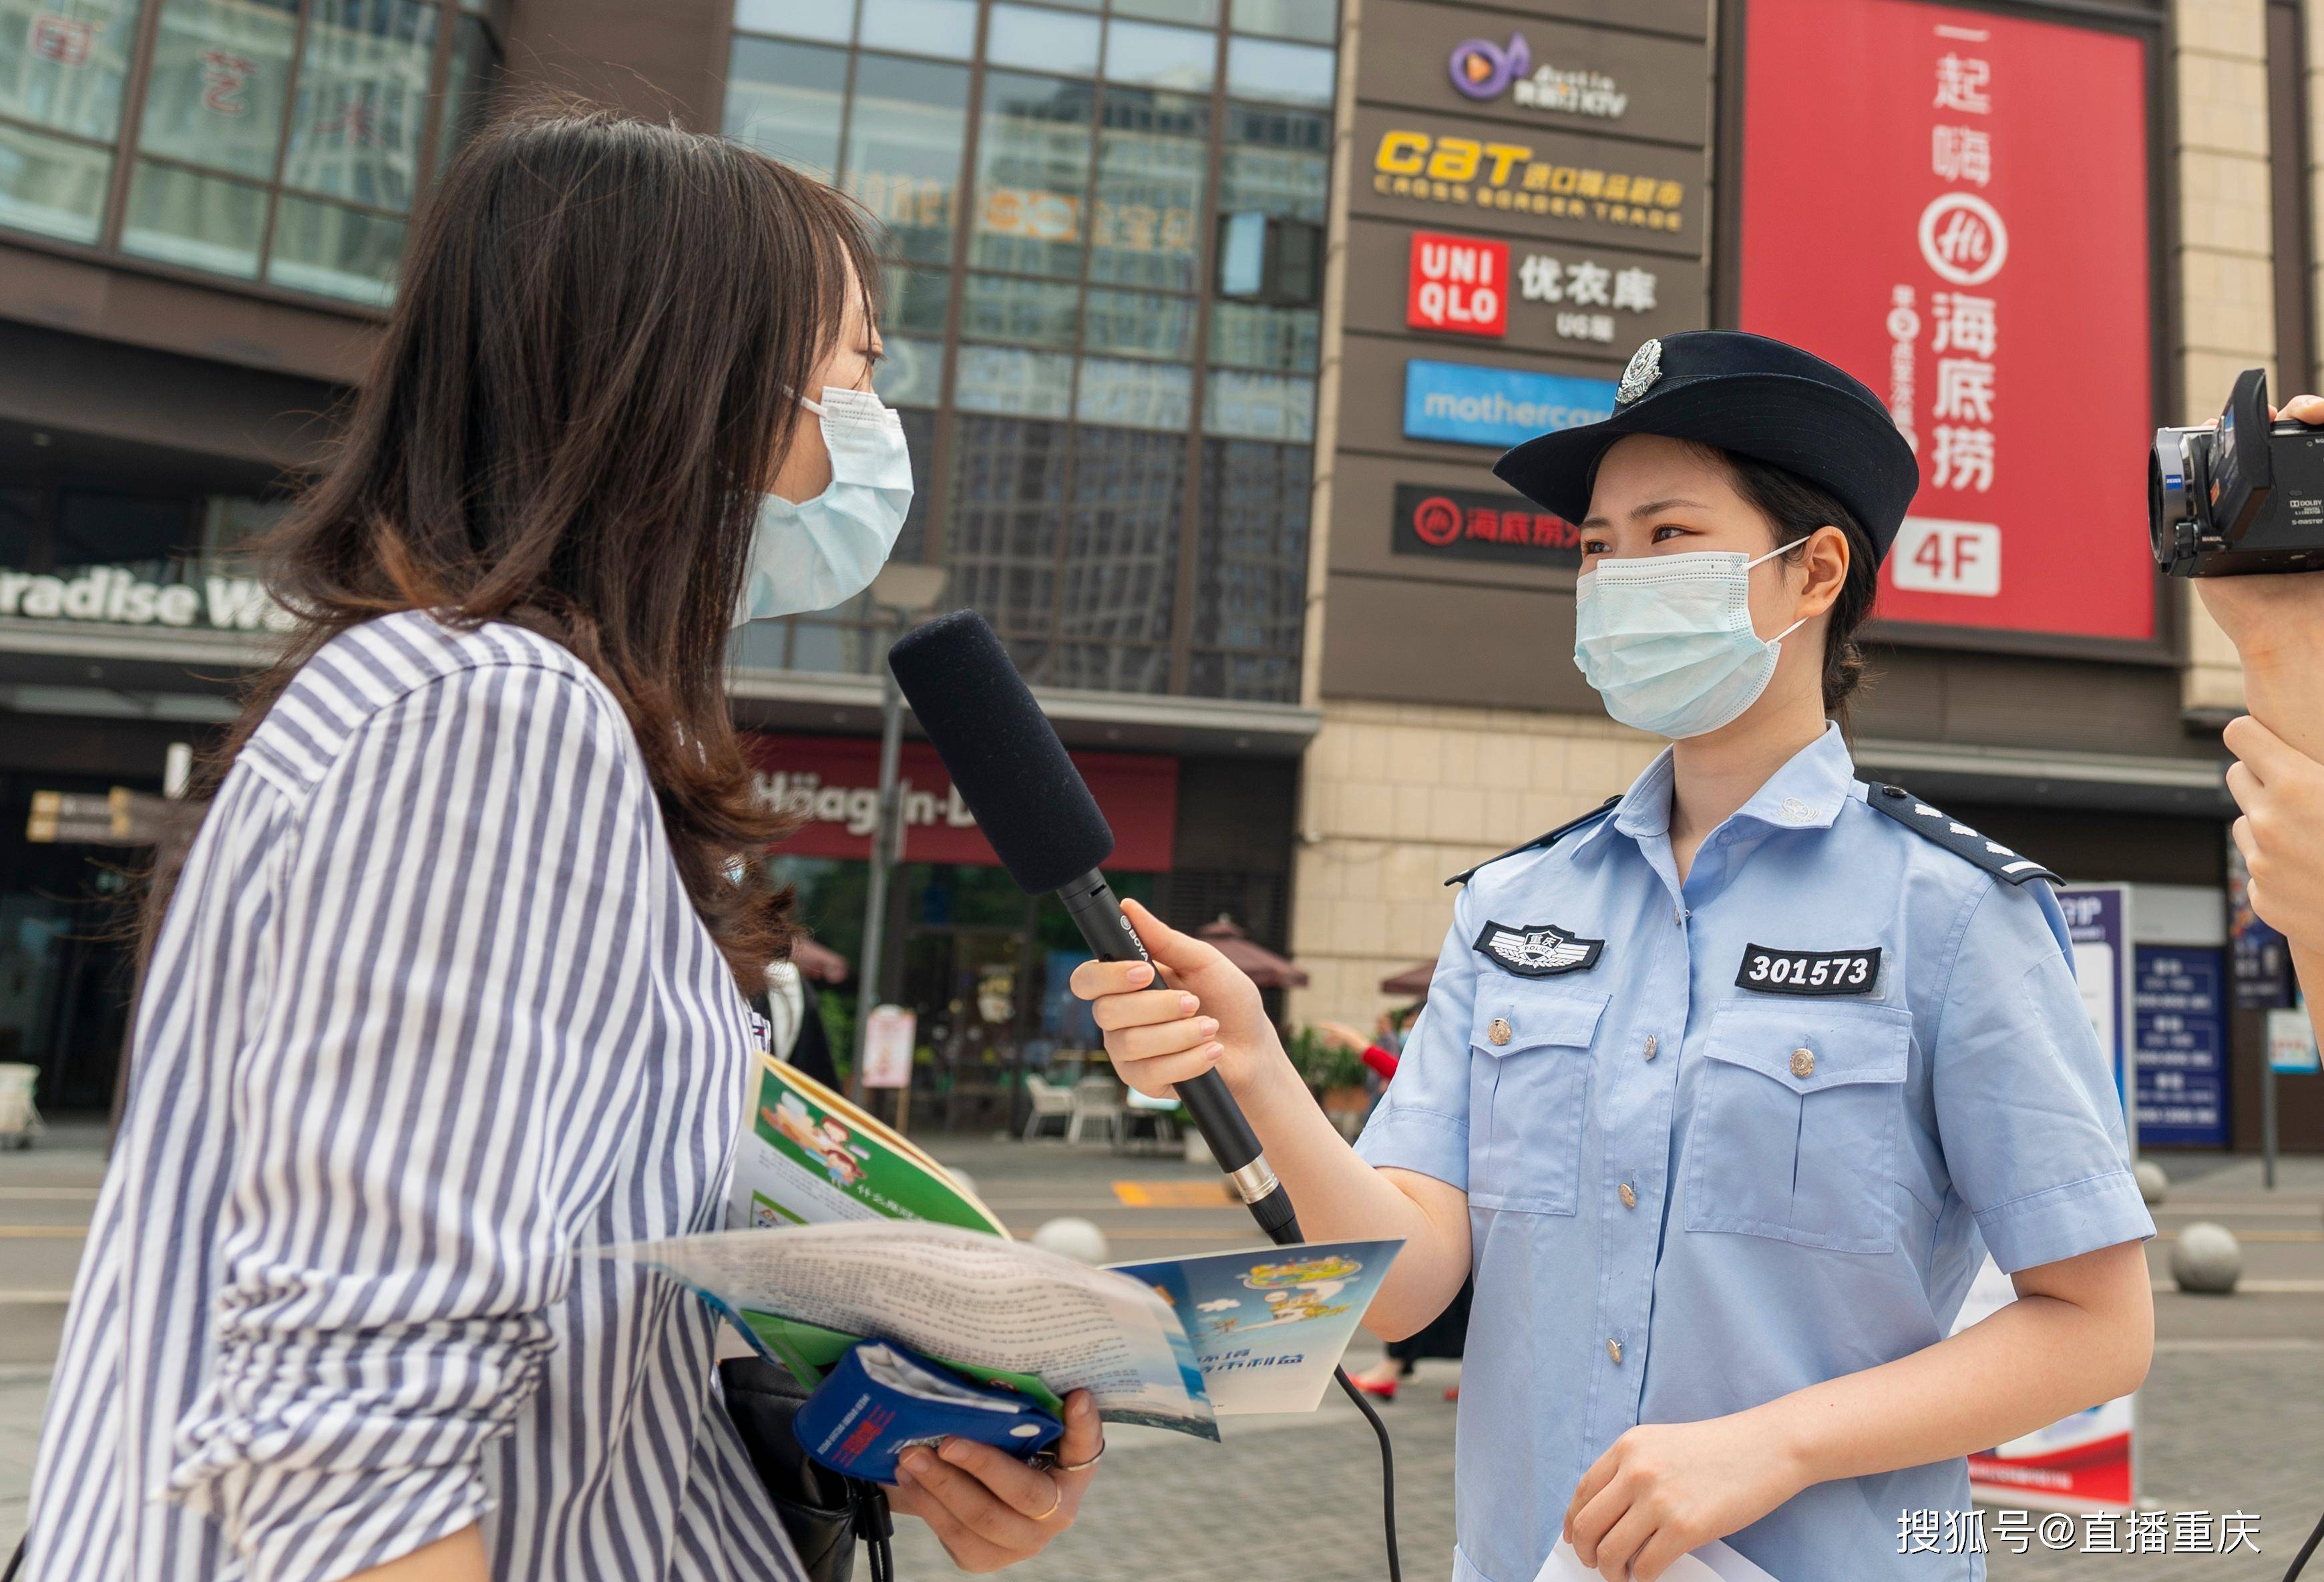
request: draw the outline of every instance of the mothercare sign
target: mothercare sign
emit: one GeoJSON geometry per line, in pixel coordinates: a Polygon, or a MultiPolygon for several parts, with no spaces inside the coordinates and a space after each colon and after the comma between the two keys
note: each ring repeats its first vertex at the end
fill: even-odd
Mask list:
{"type": "Polygon", "coordinates": [[[294,623],[257,578],[194,568],[185,581],[151,581],[123,566],[71,568],[53,575],[0,570],[0,615],[33,620],[171,628],[281,631],[294,623]]]}

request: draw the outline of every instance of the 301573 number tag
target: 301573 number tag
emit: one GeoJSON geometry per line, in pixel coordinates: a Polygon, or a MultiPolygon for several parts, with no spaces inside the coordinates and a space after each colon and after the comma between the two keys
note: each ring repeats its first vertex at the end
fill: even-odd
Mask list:
{"type": "Polygon", "coordinates": [[[1741,989],[1757,992],[1808,996],[1839,996],[1869,994],[1877,989],[1881,952],[1878,947],[1826,952],[1782,950],[1753,944],[1747,945],[1735,983],[1741,989]]]}

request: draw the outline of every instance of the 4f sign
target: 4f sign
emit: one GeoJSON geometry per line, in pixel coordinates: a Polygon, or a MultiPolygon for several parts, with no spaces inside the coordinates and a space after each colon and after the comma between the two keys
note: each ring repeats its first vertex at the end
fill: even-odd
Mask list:
{"type": "Polygon", "coordinates": [[[1424,231],[1412,234],[1406,319],[1411,327],[1495,337],[1506,335],[1509,247],[1506,242],[1464,238],[1424,231]]]}
{"type": "Polygon", "coordinates": [[[1993,279],[2000,271],[2007,256],[2008,235],[1998,213],[1985,199],[1974,194],[1956,191],[1937,198],[1924,208],[1918,225],[1918,242],[1926,264],[1941,278],[1957,286],[1978,286],[1993,279]]]}
{"type": "Polygon", "coordinates": [[[1904,520],[1887,564],[1895,584],[1899,590],[1988,597],[1997,596],[2001,589],[2001,532],[1996,524],[1910,516],[1904,520]]]}

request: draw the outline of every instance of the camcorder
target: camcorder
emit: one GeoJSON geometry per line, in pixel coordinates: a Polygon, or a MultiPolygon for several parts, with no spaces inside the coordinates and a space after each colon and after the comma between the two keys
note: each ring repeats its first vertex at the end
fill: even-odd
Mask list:
{"type": "Polygon", "coordinates": [[[2252,368],[2240,374],[2217,426],[2158,428],[2150,464],[2150,537],[2156,565],[2167,575],[2198,577],[2324,570],[2324,429],[2293,420],[2271,420],[2264,371],[2252,368]]]}

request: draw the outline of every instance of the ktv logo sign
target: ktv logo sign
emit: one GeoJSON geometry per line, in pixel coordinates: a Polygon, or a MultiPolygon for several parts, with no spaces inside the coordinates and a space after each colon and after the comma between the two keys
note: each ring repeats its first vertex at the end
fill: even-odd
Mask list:
{"type": "Polygon", "coordinates": [[[1506,335],[1510,246],[1505,242],[1416,231],[1411,239],[1406,322],[1410,327],[1494,337],[1506,335]]]}
{"type": "Polygon", "coordinates": [[[1560,69],[1545,62],[1535,69],[1527,41],[1521,33],[1513,32],[1504,46],[1481,38],[1468,39],[1453,47],[1447,64],[1452,87],[1468,98],[1485,102],[1508,91],[1512,102],[1519,106],[1608,119],[1618,119],[1627,108],[1627,96],[1609,75],[1587,69],[1560,69]]]}

